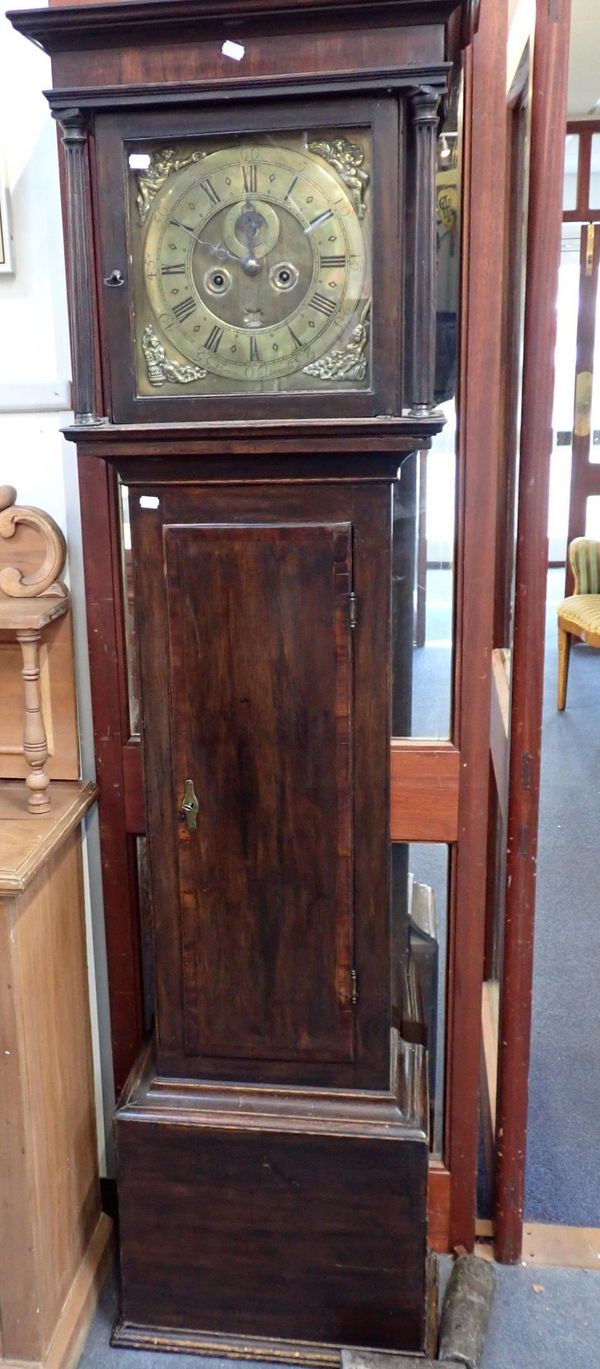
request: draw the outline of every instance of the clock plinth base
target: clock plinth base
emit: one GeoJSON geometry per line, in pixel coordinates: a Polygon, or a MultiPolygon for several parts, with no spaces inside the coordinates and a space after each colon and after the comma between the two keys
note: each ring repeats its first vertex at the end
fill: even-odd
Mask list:
{"type": "Polygon", "coordinates": [[[398,1095],[225,1085],[151,1078],[139,1082],[117,1111],[121,1247],[121,1308],[113,1339],[115,1344],[317,1365],[336,1365],[345,1345],[420,1354],[428,1348],[430,1324],[425,1224],[428,1148],[422,1108],[426,1098],[425,1059],[420,1047],[403,1049],[398,1095]]]}

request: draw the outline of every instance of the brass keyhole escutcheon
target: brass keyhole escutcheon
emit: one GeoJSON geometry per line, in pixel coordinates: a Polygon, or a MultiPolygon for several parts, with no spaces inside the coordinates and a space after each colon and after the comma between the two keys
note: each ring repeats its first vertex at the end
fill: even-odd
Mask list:
{"type": "Polygon", "coordinates": [[[195,793],[193,780],[189,779],[185,781],[184,799],[183,797],[182,809],[188,831],[195,831],[197,827],[197,814],[199,809],[199,805],[197,797],[195,793]]]}

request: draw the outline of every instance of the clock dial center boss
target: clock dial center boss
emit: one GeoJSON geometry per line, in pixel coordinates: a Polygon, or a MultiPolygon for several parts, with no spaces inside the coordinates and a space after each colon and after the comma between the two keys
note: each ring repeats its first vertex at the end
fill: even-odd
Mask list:
{"type": "Polygon", "coordinates": [[[144,287],[152,317],[142,311],[142,327],[159,327],[161,343],[194,364],[191,370],[227,380],[247,389],[248,385],[294,375],[349,340],[364,315],[368,281],[368,252],[363,203],[332,164],[309,148],[256,141],[250,144],[239,143],[164,160],[170,172],[143,203],[147,222],[144,249],[144,287]]]}

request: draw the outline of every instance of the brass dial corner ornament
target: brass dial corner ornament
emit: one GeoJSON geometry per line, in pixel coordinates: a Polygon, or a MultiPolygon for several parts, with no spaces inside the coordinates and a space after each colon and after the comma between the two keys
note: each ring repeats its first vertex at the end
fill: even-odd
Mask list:
{"type": "Polygon", "coordinates": [[[160,151],[156,151],[150,154],[149,166],[137,174],[137,206],[140,225],[146,221],[154,198],[170,175],[201,159],[204,155],[204,151],[197,151],[188,156],[178,157],[173,149],[167,148],[160,151]]]}
{"type": "Polygon", "coordinates": [[[315,141],[307,143],[309,151],[321,157],[334,167],[346,186],[351,190],[355,206],[359,219],[364,218],[366,211],[365,195],[370,181],[369,174],[363,166],[364,158],[364,151],[358,144],[341,137],[331,141],[315,141]]]}
{"type": "Polygon", "coordinates": [[[359,385],[368,383],[369,354],[366,300],[370,294],[369,233],[362,227],[368,178],[363,145],[338,136],[311,142],[299,131],[283,135],[256,134],[252,140],[213,141],[192,149],[191,143],[154,151],[149,166],[131,183],[139,227],[131,230],[137,316],[151,320],[142,336],[143,369],[138,366],[138,393],[147,394],[150,387],[195,385],[199,394],[214,394],[318,389],[331,380],[359,385]]]}
{"type": "Polygon", "coordinates": [[[345,347],[335,350],[304,368],[304,373],[328,380],[364,380],[367,372],[367,348],[369,339],[370,309],[372,302],[368,301],[364,309],[360,320],[353,329],[345,347]]]}
{"type": "Polygon", "coordinates": [[[154,332],[151,325],[147,325],[142,338],[142,347],[146,363],[147,374],[151,385],[158,387],[162,386],[167,381],[171,381],[181,384],[187,384],[205,377],[207,373],[203,368],[191,365],[182,365],[175,361],[167,358],[165,349],[154,332]]]}

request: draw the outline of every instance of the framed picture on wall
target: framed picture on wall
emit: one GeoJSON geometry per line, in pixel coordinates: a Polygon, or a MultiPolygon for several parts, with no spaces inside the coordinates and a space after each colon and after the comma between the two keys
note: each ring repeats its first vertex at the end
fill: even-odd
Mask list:
{"type": "Polygon", "coordinates": [[[0,166],[0,273],[14,273],[13,258],[9,200],[5,176],[2,168],[0,166]]]}

